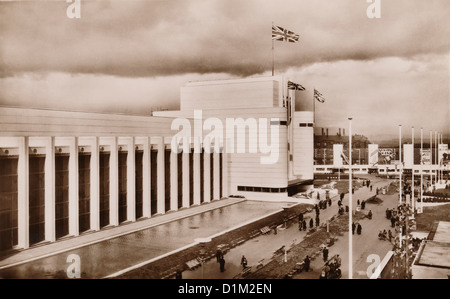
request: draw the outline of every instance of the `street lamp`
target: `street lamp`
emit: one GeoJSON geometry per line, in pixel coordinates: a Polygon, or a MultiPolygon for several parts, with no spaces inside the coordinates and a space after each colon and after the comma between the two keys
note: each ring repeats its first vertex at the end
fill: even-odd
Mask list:
{"type": "Polygon", "coordinates": [[[348,222],[349,230],[349,279],[353,279],[352,251],[352,198],[352,146],[352,128],[351,124],[352,118],[348,118],[349,122],[349,224],[348,222]]]}
{"type": "Polygon", "coordinates": [[[202,271],[202,279],[204,279],[204,268],[205,254],[205,250],[204,248],[207,243],[211,242],[211,238],[198,238],[194,240],[201,245],[200,255],[202,271]]]}
{"type": "Polygon", "coordinates": [[[401,138],[402,131],[402,127],[403,126],[399,125],[399,165],[399,196],[400,204],[402,204],[402,167],[402,148],[401,150],[402,145],[401,138]]]}

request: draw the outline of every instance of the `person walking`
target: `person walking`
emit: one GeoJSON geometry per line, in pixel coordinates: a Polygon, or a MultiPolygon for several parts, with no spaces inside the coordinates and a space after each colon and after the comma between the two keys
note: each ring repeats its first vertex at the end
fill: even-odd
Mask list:
{"type": "Polygon", "coordinates": [[[224,272],[225,270],[225,260],[223,256],[222,257],[219,262],[220,266],[220,272],[224,272]]]}
{"type": "Polygon", "coordinates": [[[307,272],[310,270],[310,259],[308,255],[307,255],[304,260],[304,271],[307,272]]]}
{"type": "Polygon", "coordinates": [[[303,219],[302,226],[304,231],[306,231],[307,227],[306,221],[304,220],[303,219]]]}
{"type": "Polygon", "coordinates": [[[353,221],[352,226],[352,234],[354,235],[356,227],[355,223],[353,221]]]}
{"type": "Polygon", "coordinates": [[[360,223],[358,223],[357,228],[357,234],[360,235],[362,231],[362,227],[360,223]]]}
{"type": "Polygon", "coordinates": [[[345,195],[343,191],[340,195],[340,200],[342,201],[345,195]]]}
{"type": "Polygon", "coordinates": [[[299,213],[298,218],[299,223],[301,223],[302,222],[304,217],[303,218],[303,213],[299,213]]]}
{"type": "Polygon", "coordinates": [[[318,215],[317,214],[315,221],[316,219],[316,227],[320,225],[320,219],[318,215]]]}
{"type": "Polygon", "coordinates": [[[216,254],[216,259],[217,263],[219,263],[221,258],[223,257],[223,253],[222,253],[221,249],[217,249],[216,254]]]}
{"type": "Polygon", "coordinates": [[[329,251],[327,247],[325,246],[323,250],[323,259],[325,263],[328,259],[328,255],[329,251]]]}
{"type": "Polygon", "coordinates": [[[241,264],[244,270],[247,268],[247,262],[248,264],[246,257],[243,255],[241,259],[241,264]]]}
{"type": "Polygon", "coordinates": [[[311,229],[312,227],[313,229],[314,223],[314,222],[312,218],[311,217],[309,224],[311,229]]]}

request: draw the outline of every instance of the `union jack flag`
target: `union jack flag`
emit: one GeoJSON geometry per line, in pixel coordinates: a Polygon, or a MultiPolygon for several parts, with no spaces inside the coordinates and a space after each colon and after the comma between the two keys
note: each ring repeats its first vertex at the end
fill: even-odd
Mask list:
{"type": "Polygon", "coordinates": [[[315,89],[314,90],[314,98],[320,102],[323,103],[325,102],[325,99],[321,93],[315,89]]]}
{"type": "Polygon", "coordinates": [[[295,83],[291,81],[288,81],[288,89],[293,90],[303,90],[301,91],[305,90],[305,89],[302,85],[295,83]]]}
{"type": "Polygon", "coordinates": [[[299,35],[298,35],[293,32],[283,28],[279,26],[272,25],[272,40],[283,41],[292,42],[290,43],[295,43],[299,41],[299,35]]]}

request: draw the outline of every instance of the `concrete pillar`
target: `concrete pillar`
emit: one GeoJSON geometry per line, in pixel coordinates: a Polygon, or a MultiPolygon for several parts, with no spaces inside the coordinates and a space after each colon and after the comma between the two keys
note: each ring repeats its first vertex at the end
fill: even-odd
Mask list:
{"type": "Polygon", "coordinates": [[[114,137],[110,146],[110,205],[110,225],[115,226],[119,225],[118,201],[119,197],[118,186],[118,141],[117,137],[114,137]]]}
{"type": "Polygon", "coordinates": [[[70,142],[69,149],[70,156],[69,159],[69,234],[75,236],[79,236],[79,194],[78,196],[79,189],[78,160],[78,138],[74,136],[70,142]]]}
{"type": "Polygon", "coordinates": [[[150,156],[151,152],[151,147],[149,137],[145,137],[143,141],[143,217],[147,217],[147,218],[151,217],[151,160],[150,156]]]}
{"type": "Polygon", "coordinates": [[[222,196],[224,197],[228,197],[229,193],[228,182],[228,155],[224,149],[223,147],[222,150],[222,174],[222,188],[223,188],[222,192],[222,196]]]}
{"type": "Polygon", "coordinates": [[[211,193],[210,176],[211,176],[210,169],[210,165],[211,161],[210,158],[210,154],[205,151],[203,156],[204,160],[204,165],[203,169],[204,173],[203,181],[204,193],[204,202],[210,202],[211,200],[210,191],[211,193]]]}
{"type": "Polygon", "coordinates": [[[170,154],[170,184],[171,188],[170,199],[170,210],[174,211],[178,210],[178,159],[177,150],[172,148],[170,154]]]}
{"type": "Polygon", "coordinates": [[[127,220],[132,222],[136,221],[136,203],[135,168],[135,137],[130,137],[127,141],[127,152],[128,150],[127,159],[127,220]]]}
{"type": "Polygon", "coordinates": [[[51,137],[46,137],[45,144],[46,142],[45,151],[46,155],[45,162],[45,224],[45,241],[56,242],[55,217],[55,140],[53,136],[51,137]]]}
{"type": "Polygon", "coordinates": [[[99,158],[99,137],[94,137],[90,143],[91,148],[90,169],[90,229],[96,231],[100,230],[100,186],[99,169],[100,165],[99,158]]]}
{"type": "Polygon", "coordinates": [[[214,153],[214,158],[213,173],[212,175],[214,176],[213,179],[214,186],[213,193],[214,198],[212,199],[220,199],[220,155],[215,150],[214,153]]]}
{"type": "Polygon", "coordinates": [[[19,143],[18,173],[18,247],[23,249],[29,248],[29,138],[28,136],[20,138],[19,143]]]}
{"type": "Polygon", "coordinates": [[[164,214],[165,212],[165,176],[164,178],[165,172],[165,163],[164,159],[165,151],[164,140],[161,138],[162,139],[158,140],[157,147],[158,151],[157,158],[157,170],[158,174],[157,183],[157,213],[160,214],[164,214]]]}
{"type": "Polygon", "coordinates": [[[194,198],[193,199],[193,204],[196,205],[200,205],[201,203],[201,184],[200,179],[201,181],[200,166],[200,158],[201,146],[201,142],[200,138],[195,138],[194,141],[193,166],[194,184],[193,189],[194,187],[193,194],[194,198]]]}
{"type": "Polygon", "coordinates": [[[186,144],[183,142],[182,164],[182,186],[183,190],[182,195],[182,207],[187,208],[190,206],[190,178],[189,157],[190,145],[186,144]]]}

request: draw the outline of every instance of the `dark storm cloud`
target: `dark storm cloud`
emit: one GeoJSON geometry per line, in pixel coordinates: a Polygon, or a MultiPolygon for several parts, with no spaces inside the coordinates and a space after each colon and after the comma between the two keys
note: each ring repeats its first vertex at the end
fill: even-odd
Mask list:
{"type": "Polygon", "coordinates": [[[335,1],[315,0],[264,1],[254,0],[174,0],[150,1],[81,1],[82,19],[68,19],[65,12],[68,5],[65,1],[23,2],[0,2],[0,76],[5,77],[24,72],[59,72],[114,75],[128,77],[165,76],[189,73],[226,73],[243,76],[261,73],[271,69],[271,22],[288,28],[300,34],[300,44],[275,43],[275,61],[277,69],[306,65],[316,62],[329,62],[341,60],[366,60],[393,56],[410,57],[418,54],[441,53],[449,49],[450,26],[447,20],[450,10],[447,0],[382,1],[382,19],[368,19],[366,15],[367,1],[341,0],[335,1]]]}

